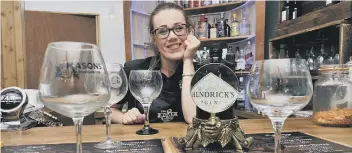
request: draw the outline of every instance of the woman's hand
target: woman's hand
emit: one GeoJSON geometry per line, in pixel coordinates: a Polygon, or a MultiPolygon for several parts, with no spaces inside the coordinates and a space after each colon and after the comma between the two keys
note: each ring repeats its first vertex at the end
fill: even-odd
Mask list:
{"type": "Polygon", "coordinates": [[[200,45],[200,41],[193,35],[190,34],[184,42],[185,46],[186,50],[185,48],[183,59],[185,62],[185,60],[189,60],[193,61],[193,57],[195,53],[198,49],[200,45]]]}
{"type": "Polygon", "coordinates": [[[133,108],[129,110],[124,114],[123,118],[123,122],[121,123],[126,124],[139,124],[144,122],[145,116],[144,114],[141,114],[137,108],[133,108]]]}

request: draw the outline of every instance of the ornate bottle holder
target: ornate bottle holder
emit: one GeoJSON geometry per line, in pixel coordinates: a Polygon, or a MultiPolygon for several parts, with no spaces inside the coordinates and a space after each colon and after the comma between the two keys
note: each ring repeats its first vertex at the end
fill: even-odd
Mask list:
{"type": "Polygon", "coordinates": [[[197,106],[197,116],[193,119],[193,123],[188,127],[186,136],[178,139],[179,143],[187,150],[195,149],[201,146],[205,147],[209,145],[209,144],[218,143],[223,147],[231,144],[238,152],[242,152],[243,148],[249,149],[252,145],[254,141],[251,137],[246,138],[245,134],[239,125],[238,118],[233,113],[233,104],[235,103],[239,93],[239,86],[237,78],[234,72],[228,67],[222,64],[215,63],[205,65],[199,69],[197,71],[192,79],[191,86],[191,95],[193,100],[197,106]]]}

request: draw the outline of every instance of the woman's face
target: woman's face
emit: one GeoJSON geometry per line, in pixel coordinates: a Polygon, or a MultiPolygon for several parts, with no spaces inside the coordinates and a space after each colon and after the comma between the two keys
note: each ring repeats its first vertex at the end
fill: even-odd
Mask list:
{"type": "Polygon", "coordinates": [[[178,10],[171,9],[169,10],[163,10],[156,14],[153,19],[153,25],[155,29],[153,30],[156,30],[153,37],[154,42],[158,48],[160,52],[163,57],[169,60],[182,60],[185,49],[185,45],[184,42],[188,36],[188,32],[187,28],[185,25],[186,23],[185,18],[182,13],[182,12],[178,10]],[[167,37],[168,29],[172,29],[173,27],[176,34],[171,30],[170,31],[168,36],[167,37]],[[187,30],[184,33],[183,30],[187,30]],[[179,34],[184,34],[182,35],[179,34]]]}

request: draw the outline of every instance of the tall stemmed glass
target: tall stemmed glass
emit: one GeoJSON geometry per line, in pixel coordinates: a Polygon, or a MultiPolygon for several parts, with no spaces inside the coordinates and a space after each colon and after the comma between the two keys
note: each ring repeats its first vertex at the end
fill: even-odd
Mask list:
{"type": "Polygon", "coordinates": [[[293,113],[300,110],[307,105],[311,98],[313,93],[313,87],[310,72],[304,59],[274,59],[270,60],[256,61],[250,72],[247,88],[247,94],[253,106],[258,110],[266,114],[271,119],[275,134],[275,153],[281,153],[281,130],[287,117],[293,113]]]}
{"type": "Polygon", "coordinates": [[[82,139],[81,134],[82,124],[84,117],[92,113],[107,103],[110,97],[110,89],[108,75],[103,58],[99,49],[96,45],[86,43],[74,42],[53,42],[48,45],[42,65],[39,83],[39,97],[45,106],[54,111],[68,117],[72,118],[76,129],[76,153],[82,153],[82,139]]]}
{"type": "Polygon", "coordinates": [[[109,75],[111,90],[111,96],[109,102],[104,107],[104,112],[106,123],[106,139],[102,142],[95,145],[94,146],[95,148],[102,149],[109,149],[116,148],[119,146],[119,142],[117,141],[112,140],[111,135],[111,111],[110,107],[115,104],[119,102],[124,98],[127,93],[128,89],[127,78],[124,70],[122,65],[117,63],[112,63],[114,64],[106,64],[107,70],[109,75]]]}
{"type": "Polygon", "coordinates": [[[139,129],[136,133],[140,135],[149,135],[158,133],[158,130],[151,128],[149,124],[149,108],[151,104],[159,95],[161,91],[163,84],[162,75],[161,77],[161,72],[157,70],[133,70],[130,72],[129,79],[129,88],[132,94],[142,105],[144,110],[145,118],[144,126],[140,131],[139,129]]]}

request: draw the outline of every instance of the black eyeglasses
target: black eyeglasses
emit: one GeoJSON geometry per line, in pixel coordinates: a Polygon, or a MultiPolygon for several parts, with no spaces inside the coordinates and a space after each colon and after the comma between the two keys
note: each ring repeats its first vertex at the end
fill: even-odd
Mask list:
{"type": "Polygon", "coordinates": [[[153,34],[155,34],[157,38],[163,39],[168,37],[170,33],[171,29],[173,31],[175,35],[180,36],[182,36],[186,34],[188,30],[189,25],[185,24],[179,24],[177,25],[176,25],[172,28],[162,27],[158,28],[151,32],[153,34]]]}

